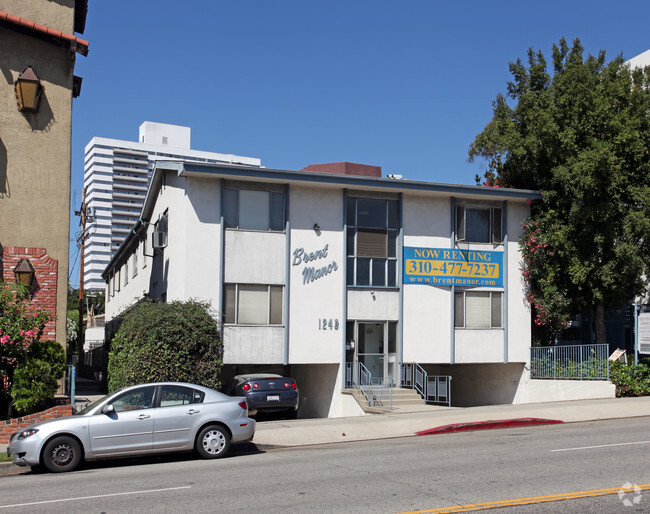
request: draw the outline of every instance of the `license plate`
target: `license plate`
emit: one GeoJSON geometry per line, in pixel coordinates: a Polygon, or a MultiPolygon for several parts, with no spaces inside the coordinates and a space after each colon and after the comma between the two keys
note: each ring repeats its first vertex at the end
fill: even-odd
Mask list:
{"type": "Polygon", "coordinates": [[[278,395],[267,395],[267,401],[278,401],[280,400],[280,396],[278,395]]]}

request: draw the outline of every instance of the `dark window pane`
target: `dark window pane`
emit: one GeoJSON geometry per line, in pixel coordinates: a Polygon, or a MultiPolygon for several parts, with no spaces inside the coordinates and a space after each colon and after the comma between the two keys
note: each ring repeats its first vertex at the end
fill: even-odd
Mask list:
{"type": "Polygon", "coordinates": [[[347,256],[351,256],[355,255],[355,229],[353,228],[348,228],[347,231],[347,256]]]}
{"type": "Polygon", "coordinates": [[[388,239],[388,257],[396,257],[396,247],[397,235],[397,231],[393,230],[389,230],[387,235],[388,239]]]}
{"type": "Polygon", "coordinates": [[[236,228],[238,225],[237,214],[238,210],[237,201],[237,190],[231,189],[224,189],[224,193],[223,198],[224,199],[223,212],[225,226],[229,228],[236,228]]]}
{"type": "Polygon", "coordinates": [[[347,197],[346,208],[347,211],[346,216],[346,225],[356,226],[356,202],[354,197],[347,197]]]}
{"type": "Polygon", "coordinates": [[[357,260],[356,281],[356,285],[362,286],[366,285],[370,285],[370,259],[364,258],[358,258],[357,260]]]}
{"type": "Polygon", "coordinates": [[[282,324],[283,320],[282,307],[283,307],[282,290],[282,286],[270,286],[270,324],[282,324]]]}
{"type": "Polygon", "coordinates": [[[236,301],[236,290],[235,285],[224,285],[223,304],[223,323],[235,323],[236,301]]]}
{"type": "Polygon", "coordinates": [[[285,197],[284,193],[272,193],[271,198],[271,230],[278,231],[283,231],[285,227],[285,197]]]}
{"type": "Polygon", "coordinates": [[[346,275],[347,285],[354,285],[354,275],[355,261],[354,257],[348,257],[347,262],[347,266],[346,275]]]}
{"type": "Polygon", "coordinates": [[[357,234],[357,256],[364,257],[387,257],[388,253],[387,242],[387,235],[385,230],[378,230],[358,229],[357,234]]]}
{"type": "Polygon", "coordinates": [[[372,260],[372,286],[386,286],[386,259],[378,259],[376,258],[372,260]]]}
{"type": "Polygon", "coordinates": [[[502,217],[502,212],[501,208],[492,208],[492,215],[493,216],[492,223],[492,243],[499,243],[503,242],[502,217]]]}
{"type": "Polygon", "coordinates": [[[465,240],[465,204],[460,204],[456,206],[456,224],[455,228],[456,232],[456,240],[465,240]]]}
{"type": "Polygon", "coordinates": [[[399,203],[395,200],[390,200],[386,203],[388,203],[388,228],[398,228],[398,207],[399,203]]]}
{"type": "Polygon", "coordinates": [[[466,235],[465,240],[471,242],[490,243],[490,209],[486,208],[466,208],[466,235]]]}
{"type": "Polygon", "coordinates": [[[357,226],[377,228],[386,228],[387,224],[387,201],[383,200],[364,198],[357,198],[357,226]]]}
{"type": "Polygon", "coordinates": [[[396,286],[396,271],[397,261],[395,260],[388,260],[388,269],[387,286],[393,287],[396,286]]]}
{"type": "Polygon", "coordinates": [[[502,293],[492,293],[491,304],[491,326],[497,328],[502,327],[502,293]]]}
{"type": "Polygon", "coordinates": [[[454,322],[454,326],[458,328],[464,327],[464,295],[461,291],[461,293],[455,293],[455,303],[454,322]]]}

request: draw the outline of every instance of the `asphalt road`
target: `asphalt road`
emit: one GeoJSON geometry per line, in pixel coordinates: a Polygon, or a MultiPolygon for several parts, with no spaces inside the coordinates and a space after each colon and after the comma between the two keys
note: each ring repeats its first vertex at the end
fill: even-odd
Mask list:
{"type": "Polygon", "coordinates": [[[0,512],[263,512],[267,513],[306,512],[464,512],[490,507],[496,512],[650,512],[650,418],[629,419],[462,433],[304,447],[256,452],[253,446],[241,447],[230,457],[215,461],[203,461],[188,455],[161,458],[125,460],[86,464],[80,471],[67,474],[25,474],[0,477],[0,512]],[[567,499],[577,494],[581,499],[567,499]]]}

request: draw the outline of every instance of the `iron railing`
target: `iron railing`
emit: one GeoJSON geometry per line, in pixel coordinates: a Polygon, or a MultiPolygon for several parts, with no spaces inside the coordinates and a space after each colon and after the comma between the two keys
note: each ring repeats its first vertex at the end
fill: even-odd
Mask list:
{"type": "Polygon", "coordinates": [[[416,390],[424,399],[426,403],[440,403],[451,407],[451,376],[439,375],[429,375],[419,363],[412,362],[410,363],[400,363],[400,387],[411,388],[416,390]]]}
{"type": "Polygon", "coordinates": [[[381,378],[377,377],[373,378],[371,373],[361,362],[353,363],[348,362],[346,365],[346,377],[345,384],[346,388],[352,388],[359,389],[362,393],[368,405],[372,407],[381,407],[393,409],[393,396],[394,380],[391,378],[381,378]]]}
{"type": "Polygon", "coordinates": [[[531,378],[538,379],[600,380],[609,380],[609,363],[608,356],[609,344],[588,344],[586,345],[552,346],[548,347],[531,347],[531,378]]]}

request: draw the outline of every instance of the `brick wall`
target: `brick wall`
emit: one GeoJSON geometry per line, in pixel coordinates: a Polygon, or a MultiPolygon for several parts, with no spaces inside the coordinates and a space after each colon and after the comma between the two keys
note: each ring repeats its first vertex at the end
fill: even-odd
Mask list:
{"type": "Polygon", "coordinates": [[[7,444],[11,435],[19,430],[28,426],[39,422],[66,416],[73,415],[72,405],[67,405],[58,405],[41,412],[22,417],[9,419],[10,420],[0,421],[0,444],[7,444]]]}
{"type": "Polygon", "coordinates": [[[50,257],[44,248],[33,248],[10,246],[0,247],[1,251],[0,258],[0,280],[15,282],[14,269],[21,259],[28,259],[34,269],[35,273],[31,291],[33,295],[29,303],[52,314],[53,319],[46,324],[42,338],[44,340],[55,340],[56,328],[57,298],[58,261],[50,257]]]}

